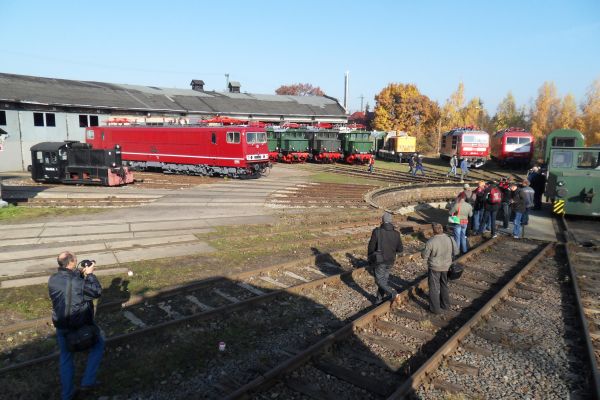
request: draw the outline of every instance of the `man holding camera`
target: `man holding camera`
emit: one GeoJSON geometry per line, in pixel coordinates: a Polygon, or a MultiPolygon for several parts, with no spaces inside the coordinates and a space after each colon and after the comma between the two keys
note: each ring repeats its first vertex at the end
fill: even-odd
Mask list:
{"type": "Polygon", "coordinates": [[[101,296],[102,288],[94,273],[95,261],[83,260],[77,268],[77,258],[73,253],[66,251],[58,254],[57,261],[59,266],[57,272],[50,277],[48,282],[49,294],[53,308],[52,318],[60,350],[60,377],[62,389],[61,399],[66,400],[72,399],[75,394],[73,382],[74,374],[73,351],[79,351],[86,347],[90,349],[87,365],[81,381],[81,391],[89,391],[97,385],[96,377],[103,354],[104,348],[104,340],[94,322],[94,309],[93,300],[101,296]],[[83,336],[88,344],[81,345],[80,341],[83,336]]]}

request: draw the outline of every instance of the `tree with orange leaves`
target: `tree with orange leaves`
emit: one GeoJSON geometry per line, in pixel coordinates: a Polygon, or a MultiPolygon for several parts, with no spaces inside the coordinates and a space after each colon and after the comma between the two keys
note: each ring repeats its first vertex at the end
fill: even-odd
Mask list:
{"type": "Polygon", "coordinates": [[[311,84],[307,83],[296,83],[298,84],[284,85],[280,86],[279,88],[275,90],[275,93],[279,95],[309,96],[324,96],[325,94],[320,87],[316,87],[311,84]]]}

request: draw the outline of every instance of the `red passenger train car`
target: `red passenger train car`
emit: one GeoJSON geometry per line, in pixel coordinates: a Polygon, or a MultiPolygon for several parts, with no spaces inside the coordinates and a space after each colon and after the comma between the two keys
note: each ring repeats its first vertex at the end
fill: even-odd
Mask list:
{"type": "Polygon", "coordinates": [[[491,139],[491,158],[501,165],[513,164],[524,165],[529,165],[533,157],[534,149],[534,139],[533,135],[522,128],[509,128],[496,132],[491,139]]]}
{"type": "Polygon", "coordinates": [[[485,164],[489,155],[490,148],[489,145],[489,133],[472,127],[455,128],[447,132],[442,135],[440,147],[440,156],[444,159],[448,159],[455,155],[460,159],[467,159],[470,167],[479,167],[485,164]]]}
{"type": "Polygon", "coordinates": [[[113,149],[118,143],[122,150],[122,160],[137,169],[160,169],[166,173],[178,173],[194,175],[219,175],[237,178],[248,177],[257,177],[269,167],[268,151],[266,133],[263,127],[235,126],[173,126],[101,126],[86,128],[86,141],[97,149],[113,149]]]}

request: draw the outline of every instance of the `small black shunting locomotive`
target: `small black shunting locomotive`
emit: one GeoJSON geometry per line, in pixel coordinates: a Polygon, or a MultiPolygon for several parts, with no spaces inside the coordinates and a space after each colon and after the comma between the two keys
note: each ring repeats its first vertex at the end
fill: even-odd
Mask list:
{"type": "Polygon", "coordinates": [[[31,169],[32,179],[37,182],[52,183],[77,184],[108,186],[119,186],[134,182],[133,174],[128,167],[123,166],[120,146],[116,145],[114,149],[108,150],[93,149],[90,144],[73,141],[63,142],[45,142],[37,144],[30,148],[32,161],[31,169]]]}

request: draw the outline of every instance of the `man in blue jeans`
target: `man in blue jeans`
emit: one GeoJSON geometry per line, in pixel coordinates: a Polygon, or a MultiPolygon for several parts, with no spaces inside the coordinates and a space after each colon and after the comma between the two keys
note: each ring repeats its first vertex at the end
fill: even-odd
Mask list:
{"type": "Polygon", "coordinates": [[[477,188],[472,192],[472,196],[471,203],[473,207],[473,216],[472,230],[475,234],[480,230],[480,226],[482,222],[484,212],[485,198],[485,181],[480,181],[477,188]]]}
{"type": "Polygon", "coordinates": [[[511,183],[510,189],[513,195],[512,196],[511,204],[513,209],[515,213],[513,233],[513,237],[516,239],[519,239],[521,235],[522,219],[527,210],[526,206],[527,202],[526,193],[524,193],[522,189],[518,189],[517,183],[511,183]]]}
{"type": "Polygon", "coordinates": [[[455,241],[463,255],[468,252],[468,242],[466,238],[466,234],[469,218],[473,216],[472,206],[467,202],[465,193],[463,190],[458,196],[455,203],[449,211],[449,215],[458,217],[459,223],[453,225],[453,233],[455,241]]]}
{"type": "MultiPolygon", "coordinates": [[[[67,347],[67,334],[72,331],[85,325],[95,325],[93,300],[101,296],[102,288],[94,273],[95,263],[91,261],[88,267],[77,269],[77,258],[73,253],[65,251],[58,255],[57,260],[59,267],[57,272],[51,276],[48,282],[49,294],[53,307],[52,320],[56,329],[57,339],[60,350],[60,376],[62,391],[61,396],[62,400],[69,400],[73,398],[76,392],[73,385],[74,371],[73,353],[67,347]]],[[[104,341],[100,333],[97,341],[90,349],[86,368],[81,381],[81,392],[89,391],[97,385],[96,377],[104,351],[104,341]]]]}

